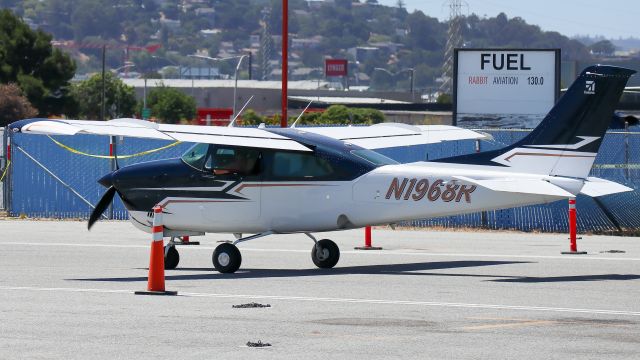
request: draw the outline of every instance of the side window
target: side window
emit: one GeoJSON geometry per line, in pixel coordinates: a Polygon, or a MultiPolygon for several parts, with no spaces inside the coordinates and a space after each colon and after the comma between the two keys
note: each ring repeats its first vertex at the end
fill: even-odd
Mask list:
{"type": "Polygon", "coordinates": [[[273,158],[273,165],[271,171],[272,175],[277,178],[306,178],[308,179],[329,177],[335,172],[330,163],[324,159],[313,154],[289,152],[275,152],[273,158]]]}
{"type": "Polygon", "coordinates": [[[205,168],[217,175],[233,174],[244,175],[253,175],[258,173],[260,167],[259,162],[261,157],[260,153],[257,149],[247,148],[239,148],[218,146],[214,148],[209,155],[205,163],[205,168]]]}

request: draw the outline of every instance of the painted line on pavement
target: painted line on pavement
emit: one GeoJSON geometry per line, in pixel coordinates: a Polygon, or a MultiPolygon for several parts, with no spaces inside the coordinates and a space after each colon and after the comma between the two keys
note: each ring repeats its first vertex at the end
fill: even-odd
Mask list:
{"type": "MultiPolygon", "coordinates": [[[[447,302],[417,301],[349,298],[310,297],[296,296],[261,295],[251,294],[233,294],[211,293],[180,292],[178,296],[188,297],[251,299],[276,300],[299,302],[349,303],[364,304],[392,305],[460,308],[481,309],[516,310],[527,311],[550,312],[593,314],[631,316],[636,317],[640,317],[640,311],[625,311],[619,310],[597,309],[550,307],[509,305],[493,304],[459,303],[447,302]]],[[[96,293],[133,294],[134,290],[118,289],[65,288],[20,287],[8,286],[0,286],[0,290],[25,291],[61,292],[96,293]]]]}

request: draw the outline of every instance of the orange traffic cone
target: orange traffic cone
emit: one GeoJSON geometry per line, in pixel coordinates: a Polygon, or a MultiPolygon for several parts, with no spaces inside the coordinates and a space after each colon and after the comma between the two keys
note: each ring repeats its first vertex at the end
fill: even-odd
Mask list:
{"type": "Polygon", "coordinates": [[[162,206],[156,205],[153,209],[154,213],[152,231],[152,239],[150,255],[150,262],[148,276],[148,286],[147,291],[136,291],[135,295],[177,295],[177,291],[166,291],[165,288],[164,263],[164,250],[163,237],[164,229],[162,219],[162,206]]]}

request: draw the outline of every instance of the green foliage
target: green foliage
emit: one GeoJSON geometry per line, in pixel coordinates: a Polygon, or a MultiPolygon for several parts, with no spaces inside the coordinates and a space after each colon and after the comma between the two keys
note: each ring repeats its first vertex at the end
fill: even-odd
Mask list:
{"type": "MultiPolygon", "coordinates": [[[[109,119],[134,116],[137,102],[133,87],[127,86],[119,79],[109,72],[105,74],[105,118],[109,119]]],[[[78,105],[78,114],[81,118],[92,119],[99,119],[101,114],[102,80],[101,74],[97,74],[84,81],[82,81],[73,86],[72,93],[78,105]]]]}
{"type": "Polygon", "coordinates": [[[446,94],[445,93],[441,94],[437,97],[436,102],[440,104],[451,104],[452,102],[452,97],[450,94],[446,94]]]}
{"type": "Polygon", "coordinates": [[[23,94],[19,86],[12,83],[5,85],[0,84],[0,127],[3,127],[12,122],[22,119],[34,117],[38,114],[37,110],[30,104],[28,100],[23,94]]]}
{"type": "Polygon", "coordinates": [[[612,55],[615,51],[615,47],[611,41],[607,40],[603,40],[595,43],[590,46],[589,45],[589,49],[592,53],[602,55],[612,55]]]}
{"type": "Polygon", "coordinates": [[[379,110],[364,108],[349,108],[343,105],[332,105],[325,110],[319,117],[315,119],[316,124],[370,124],[379,123],[384,121],[384,115],[379,110]]]}
{"type": "MultiPolygon", "coordinates": [[[[384,122],[384,114],[378,110],[366,108],[349,108],[343,105],[332,105],[323,112],[315,112],[305,113],[300,119],[296,125],[325,125],[374,124],[384,122]]],[[[241,117],[243,125],[258,125],[262,123],[266,125],[280,125],[280,116],[278,115],[271,117],[258,115],[254,110],[250,109],[244,112],[241,117]]],[[[288,120],[288,125],[291,126],[297,117],[291,116],[288,120]]]]}
{"type": "Polygon", "coordinates": [[[165,86],[161,86],[150,91],[147,97],[147,105],[151,110],[151,115],[162,122],[176,124],[184,121],[188,121],[194,118],[196,113],[196,102],[194,98],[174,88],[170,88],[165,86]]]}
{"type": "Polygon", "coordinates": [[[33,31],[23,21],[7,10],[0,10],[0,83],[17,83],[27,98],[38,110],[40,115],[61,114],[68,112],[71,101],[68,92],[69,81],[75,73],[75,65],[71,58],[50,45],[51,36],[40,30],[33,31]]]}

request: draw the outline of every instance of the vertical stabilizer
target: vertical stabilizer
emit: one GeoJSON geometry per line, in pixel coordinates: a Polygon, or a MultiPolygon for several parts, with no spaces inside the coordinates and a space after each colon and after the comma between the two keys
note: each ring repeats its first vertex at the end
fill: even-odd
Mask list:
{"type": "Polygon", "coordinates": [[[516,171],[548,175],[553,175],[583,178],[587,177],[619,100],[629,78],[635,71],[620,67],[596,65],[585,69],[537,127],[525,138],[508,147],[498,150],[438,160],[439,162],[460,163],[509,167],[516,171]]]}

